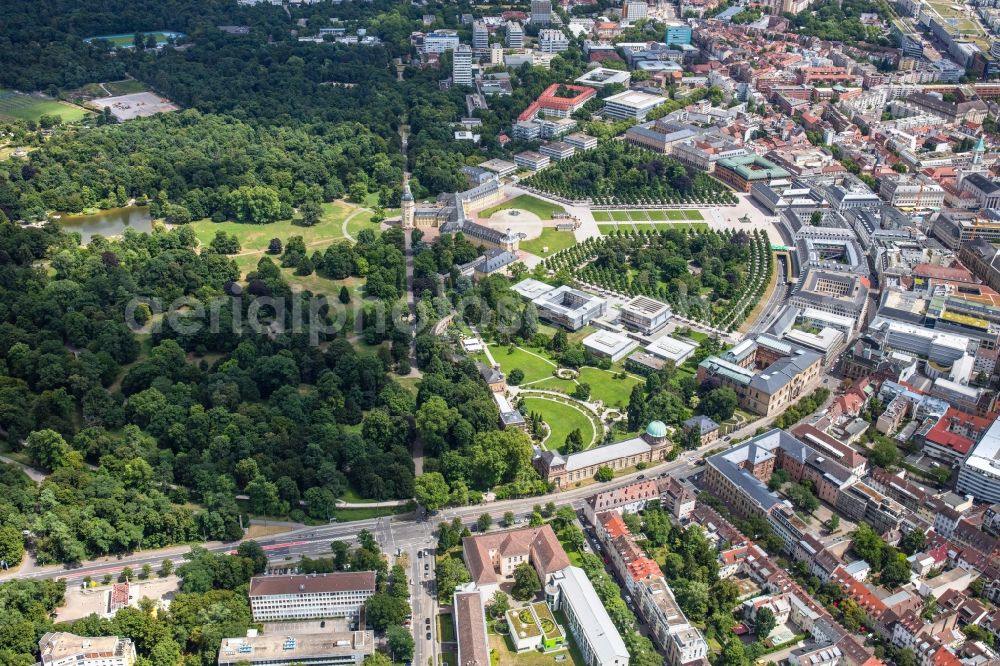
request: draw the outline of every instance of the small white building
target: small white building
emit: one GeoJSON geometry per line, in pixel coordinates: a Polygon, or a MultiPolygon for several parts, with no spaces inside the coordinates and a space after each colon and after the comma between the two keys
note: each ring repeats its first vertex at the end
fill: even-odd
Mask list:
{"type": "Polygon", "coordinates": [[[645,347],[647,352],[665,360],[670,360],[679,366],[693,354],[697,347],[693,344],[673,338],[669,336],[663,336],[645,347]]]}
{"type": "Polygon", "coordinates": [[[637,91],[630,90],[605,98],[603,111],[605,115],[617,120],[634,119],[638,121],[644,120],[649,113],[655,108],[666,101],[665,97],[637,91]]]}
{"type": "Polygon", "coordinates": [[[583,339],[582,344],[586,350],[597,356],[611,359],[612,362],[616,362],[632,351],[639,343],[624,335],[610,331],[599,330],[583,339]]]}

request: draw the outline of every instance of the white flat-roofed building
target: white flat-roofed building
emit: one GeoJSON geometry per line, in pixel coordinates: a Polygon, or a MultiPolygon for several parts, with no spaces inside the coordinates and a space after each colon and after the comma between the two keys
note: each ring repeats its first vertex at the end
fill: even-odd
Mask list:
{"type": "Polygon", "coordinates": [[[565,142],[558,141],[554,141],[542,145],[539,149],[540,153],[558,161],[572,157],[576,150],[573,146],[565,142]]]}
{"type": "Polygon", "coordinates": [[[630,90],[605,98],[604,114],[619,120],[629,119],[642,120],[655,108],[666,101],[664,97],[637,91],[630,90]]]}
{"type": "Polygon", "coordinates": [[[595,295],[580,291],[564,285],[545,293],[533,300],[538,309],[540,318],[561,325],[570,330],[578,330],[606,312],[607,308],[607,301],[595,295]]]}
{"type": "Polygon", "coordinates": [[[829,362],[831,358],[842,350],[846,342],[843,332],[827,327],[821,329],[818,334],[792,328],[784,334],[783,338],[798,345],[823,354],[825,362],[829,362]]]}
{"type": "Polygon", "coordinates": [[[673,361],[675,365],[679,366],[691,356],[697,348],[696,345],[668,336],[663,336],[645,347],[647,352],[663,359],[673,361]]]}
{"type": "Polygon", "coordinates": [[[631,80],[631,73],[627,71],[617,70],[608,68],[598,67],[588,71],[584,74],[575,80],[576,83],[600,89],[610,85],[619,84],[628,87],[631,80]]]}
{"type": "Polygon", "coordinates": [[[578,150],[589,150],[597,147],[598,143],[598,138],[579,132],[575,132],[564,137],[564,141],[578,150]]]}
{"type": "Polygon", "coordinates": [[[457,48],[460,42],[457,32],[453,30],[441,29],[425,34],[423,40],[423,49],[424,53],[435,53],[439,54],[457,48]]]}
{"type": "Polygon", "coordinates": [[[657,331],[668,322],[672,314],[669,306],[659,301],[649,297],[640,295],[632,299],[621,308],[620,320],[626,326],[638,330],[647,335],[657,331]]]}
{"type": "Polygon", "coordinates": [[[965,355],[969,345],[969,339],[965,337],[946,333],[891,320],[888,325],[885,343],[887,348],[912,353],[941,365],[950,367],[953,363],[965,355]]]}
{"type": "Polygon", "coordinates": [[[526,168],[533,171],[538,171],[547,167],[550,165],[550,158],[535,151],[524,151],[514,156],[514,161],[519,167],[526,168]]]}
{"type": "Polygon", "coordinates": [[[250,607],[255,622],[268,622],[357,616],[364,602],[375,593],[375,571],[359,571],[287,576],[258,576],[251,580],[249,592],[250,607]]]}
{"type": "Polygon", "coordinates": [[[539,50],[543,53],[554,54],[566,51],[569,47],[569,40],[561,30],[555,29],[544,29],[539,32],[538,42],[539,50]]]}
{"type": "Polygon", "coordinates": [[[300,664],[307,666],[342,666],[362,664],[366,656],[373,654],[375,647],[374,631],[335,632],[325,631],[321,633],[281,633],[222,639],[216,663],[220,666],[233,666],[244,663],[254,666],[293,666],[300,664]]]}
{"type": "Polygon", "coordinates": [[[494,158],[480,164],[479,167],[492,171],[502,178],[513,174],[517,171],[517,165],[512,162],[500,159],[494,158]]]}
{"type": "Polygon", "coordinates": [[[524,47],[524,32],[522,26],[516,22],[507,22],[505,29],[505,45],[507,48],[520,49],[524,47]]]}
{"type": "Polygon", "coordinates": [[[534,300],[544,294],[554,290],[554,287],[548,284],[532,278],[527,278],[511,286],[513,291],[526,300],[534,300]]]}
{"type": "Polygon", "coordinates": [[[841,331],[846,335],[850,335],[854,328],[855,322],[852,318],[845,316],[836,314],[813,308],[803,308],[798,317],[800,323],[818,326],[821,328],[832,328],[841,331]]]}
{"type": "Polygon", "coordinates": [[[99,637],[85,637],[66,632],[47,632],[38,642],[41,666],[132,666],[136,660],[135,646],[130,639],[115,636],[99,637]]]}
{"type": "Polygon", "coordinates": [[[957,489],[959,493],[971,495],[978,501],[989,503],[1000,503],[1000,419],[996,419],[979,442],[969,453],[959,470],[957,489]]]}
{"type": "Polygon", "coordinates": [[[575,638],[583,656],[584,662],[590,666],[627,666],[629,662],[629,654],[622,638],[589,580],[583,570],[577,567],[570,566],[553,575],[552,585],[546,588],[546,596],[553,587],[557,601],[553,606],[565,614],[569,628],[575,638]]]}
{"type": "MultiPolygon", "coordinates": [[[[472,66],[473,58],[473,51],[471,47],[467,45],[461,44],[453,50],[453,70],[452,77],[454,85],[471,86],[473,82],[472,66]]],[[[456,139],[460,138],[456,135],[456,139]]]]}
{"type": "Polygon", "coordinates": [[[597,356],[608,358],[616,362],[633,350],[639,344],[625,335],[613,332],[600,330],[581,340],[584,348],[597,356]]]}

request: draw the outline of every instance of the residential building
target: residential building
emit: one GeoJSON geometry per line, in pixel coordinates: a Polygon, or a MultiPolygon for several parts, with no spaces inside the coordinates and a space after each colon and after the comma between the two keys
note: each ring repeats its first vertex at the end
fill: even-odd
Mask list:
{"type": "Polygon", "coordinates": [[[553,575],[552,584],[545,589],[546,598],[554,609],[563,611],[573,635],[582,654],[584,662],[590,666],[628,666],[629,654],[622,638],[583,570],[577,567],[568,566],[553,575]]]}
{"type": "Polygon", "coordinates": [[[607,116],[618,120],[633,119],[641,121],[655,108],[666,101],[664,97],[638,91],[630,90],[605,98],[603,112],[607,116]]]}
{"type": "Polygon", "coordinates": [[[477,589],[456,591],[453,596],[453,618],[457,648],[457,664],[490,664],[490,649],[484,609],[483,595],[481,590],[477,589]]]}
{"type": "Polygon", "coordinates": [[[575,482],[592,479],[601,467],[606,467],[615,470],[621,470],[641,464],[653,464],[664,459],[667,451],[671,447],[671,443],[667,438],[667,428],[661,421],[652,421],[641,436],[613,444],[609,444],[570,454],[565,456],[554,451],[544,451],[535,457],[533,463],[543,480],[559,488],[575,482]]]}
{"type": "Polygon", "coordinates": [[[640,295],[623,305],[620,311],[620,322],[627,327],[637,330],[646,335],[650,335],[664,326],[669,320],[672,313],[668,305],[652,298],[640,295]]]}
{"type": "Polygon", "coordinates": [[[569,47],[569,40],[561,30],[557,29],[544,29],[539,32],[538,43],[539,50],[543,53],[547,53],[551,54],[565,52],[569,47]]]}
{"type": "Polygon", "coordinates": [[[277,576],[259,576],[251,579],[249,593],[250,607],[255,622],[267,622],[344,617],[356,617],[364,603],[375,591],[375,571],[360,571],[320,574],[277,576]]]}
{"type": "Polygon", "coordinates": [[[505,47],[512,49],[520,49],[524,48],[524,32],[523,27],[517,22],[511,21],[506,23],[505,34],[505,47]]]}
{"type": "Polygon", "coordinates": [[[85,637],[66,632],[47,632],[38,642],[40,658],[40,666],[133,666],[136,661],[136,651],[131,639],[114,636],[98,637],[85,637]]]}
{"type": "Polygon", "coordinates": [[[460,44],[453,50],[453,63],[452,78],[454,85],[472,86],[473,82],[472,66],[473,56],[472,48],[468,45],[460,44]]]}
{"type": "Polygon", "coordinates": [[[719,424],[708,417],[703,415],[696,415],[684,421],[683,425],[686,430],[696,430],[699,436],[700,445],[705,446],[717,440],[719,436],[719,424]]]}
{"type": "Polygon", "coordinates": [[[648,14],[649,6],[645,0],[626,0],[623,5],[622,14],[622,19],[624,23],[630,24],[642,19],[647,18],[648,14]]]}
{"type": "Polygon", "coordinates": [[[770,184],[775,181],[789,178],[791,173],[774,163],[758,155],[745,155],[716,161],[715,174],[717,178],[737,191],[750,192],[752,186],[759,183],[770,184]]]}
{"type": "Polygon", "coordinates": [[[597,525],[597,514],[609,511],[616,511],[620,513],[635,513],[643,510],[648,502],[660,499],[661,492],[658,480],[647,479],[614,489],[599,492],[585,499],[584,512],[589,522],[593,525],[597,525]]]}
{"type": "Polygon", "coordinates": [[[611,331],[599,330],[583,339],[582,344],[584,349],[597,356],[610,359],[612,362],[616,362],[632,351],[639,344],[627,336],[611,331]]]}
{"type": "Polygon", "coordinates": [[[249,664],[253,666],[335,666],[360,665],[366,657],[375,651],[374,631],[330,631],[310,633],[293,632],[267,633],[235,638],[224,638],[220,645],[217,660],[218,666],[235,666],[239,664],[249,664]]]}
{"type": "Polygon", "coordinates": [[[1000,419],[996,419],[966,458],[960,468],[956,487],[958,492],[973,496],[977,501],[989,503],[1000,503],[1000,419]]]}

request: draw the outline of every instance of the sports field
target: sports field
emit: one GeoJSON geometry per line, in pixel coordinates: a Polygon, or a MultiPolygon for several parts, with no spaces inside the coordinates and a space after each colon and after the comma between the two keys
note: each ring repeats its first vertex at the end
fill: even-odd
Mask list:
{"type": "Polygon", "coordinates": [[[652,209],[648,210],[640,209],[630,209],[626,210],[606,210],[592,211],[596,222],[625,222],[632,221],[636,222],[663,221],[703,221],[703,215],[697,210],[652,209]]]}
{"type": "Polygon", "coordinates": [[[82,108],[39,94],[26,94],[6,89],[0,89],[0,118],[10,120],[38,121],[43,115],[58,116],[62,118],[63,122],[70,122],[79,121],[91,113],[82,108]]]}
{"type": "MultiPolygon", "coordinates": [[[[129,34],[101,35],[87,38],[83,40],[88,43],[95,41],[105,41],[111,44],[117,48],[134,48],[135,33],[129,34]]],[[[144,39],[151,35],[156,39],[157,47],[167,43],[170,38],[178,39],[184,37],[184,33],[165,31],[154,31],[152,32],[141,32],[144,39]]]]}

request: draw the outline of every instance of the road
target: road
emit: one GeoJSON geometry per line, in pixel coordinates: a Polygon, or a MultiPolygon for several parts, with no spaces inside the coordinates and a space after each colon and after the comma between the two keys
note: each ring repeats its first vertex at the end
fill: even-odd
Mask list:
{"type": "Polygon", "coordinates": [[[787,283],[786,267],[784,262],[776,259],[777,267],[777,282],[766,304],[746,333],[744,337],[749,338],[756,337],[767,329],[786,303],[790,293],[790,287],[787,283]]]}

